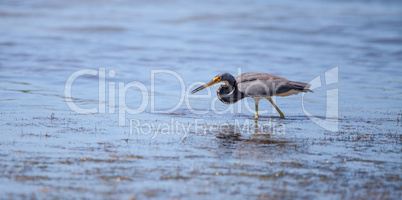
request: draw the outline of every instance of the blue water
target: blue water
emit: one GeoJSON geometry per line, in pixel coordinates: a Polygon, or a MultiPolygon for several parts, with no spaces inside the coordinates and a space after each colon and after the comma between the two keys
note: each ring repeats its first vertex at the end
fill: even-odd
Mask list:
{"type": "MultiPolygon", "coordinates": [[[[329,198],[386,198],[397,199],[401,194],[400,128],[402,93],[402,5],[400,1],[259,1],[123,1],[0,1],[0,118],[1,130],[0,149],[2,170],[0,177],[1,193],[10,198],[43,197],[61,197],[88,198],[98,197],[113,198],[227,198],[315,198],[325,196],[329,198]],[[220,72],[229,72],[235,76],[247,72],[262,72],[278,75],[294,81],[309,82],[320,76],[321,87],[304,96],[298,95],[276,99],[278,105],[288,118],[280,121],[268,101],[260,101],[260,111],[267,111],[257,123],[261,125],[273,123],[270,137],[253,129],[240,131],[241,136],[222,137],[216,132],[195,130],[196,119],[203,125],[246,123],[246,127],[254,125],[254,100],[247,99],[233,106],[233,111],[222,114],[214,112],[232,108],[218,101],[214,102],[216,86],[212,87],[208,98],[195,98],[189,95],[193,82],[207,82],[220,72]],[[105,67],[105,90],[99,94],[99,76],[80,76],[72,85],[73,103],[82,108],[98,108],[99,114],[77,114],[66,103],[65,88],[68,77],[80,70],[89,69],[98,71],[105,67]],[[171,135],[130,135],[130,119],[150,124],[170,123],[172,119],[183,126],[191,125],[191,130],[185,137],[172,129],[166,131],[171,135]],[[326,119],[327,92],[338,88],[338,114],[330,123],[338,123],[338,131],[332,132],[316,124],[306,115],[305,110],[321,119],[326,119]],[[119,95],[120,83],[125,85],[136,80],[147,89],[144,111],[139,114],[124,114],[125,126],[119,126],[121,102],[125,102],[129,108],[138,108],[142,102],[142,93],[138,89],[128,90],[124,101],[119,95]],[[337,67],[338,71],[335,84],[326,84],[332,77],[325,77],[325,73],[337,67]],[[156,74],[153,83],[150,75],[156,70],[167,70],[177,74],[179,78],[169,74],[156,74]],[[181,97],[187,97],[192,108],[205,111],[204,115],[193,113],[185,101],[181,102],[181,97]],[[167,110],[178,104],[178,108],[163,114],[153,112],[167,110]],[[284,129],[286,134],[271,134],[284,129]],[[99,107],[102,94],[106,98],[99,107]],[[114,69],[115,77],[107,74],[114,69]],[[115,94],[110,95],[111,88],[115,89],[115,94]]],[[[198,94],[208,94],[207,90],[198,94]]]]}

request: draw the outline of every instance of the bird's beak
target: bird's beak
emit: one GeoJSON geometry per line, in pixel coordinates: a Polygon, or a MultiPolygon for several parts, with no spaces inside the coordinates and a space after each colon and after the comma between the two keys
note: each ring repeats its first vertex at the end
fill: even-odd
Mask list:
{"type": "Polygon", "coordinates": [[[190,93],[193,94],[208,87],[218,83],[221,79],[219,78],[221,77],[217,77],[207,83],[195,89],[190,93]]]}

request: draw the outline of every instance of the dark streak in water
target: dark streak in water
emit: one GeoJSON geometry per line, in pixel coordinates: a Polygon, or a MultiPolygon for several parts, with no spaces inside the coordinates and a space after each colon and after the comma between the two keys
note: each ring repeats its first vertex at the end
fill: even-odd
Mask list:
{"type": "Polygon", "coordinates": [[[126,31],[126,29],[121,27],[105,26],[101,26],[97,27],[63,27],[58,29],[63,31],[80,32],[86,32],[101,33],[118,32],[122,32],[126,31]]]}

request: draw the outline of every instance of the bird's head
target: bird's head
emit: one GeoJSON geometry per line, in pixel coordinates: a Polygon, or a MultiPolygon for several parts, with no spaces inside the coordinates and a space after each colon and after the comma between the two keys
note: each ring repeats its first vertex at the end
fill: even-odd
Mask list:
{"type": "Polygon", "coordinates": [[[221,82],[226,84],[222,86],[225,86],[223,87],[234,86],[235,84],[235,79],[231,74],[227,73],[220,73],[212,79],[212,80],[205,84],[195,89],[190,93],[193,94],[208,87],[216,84],[221,82]]]}

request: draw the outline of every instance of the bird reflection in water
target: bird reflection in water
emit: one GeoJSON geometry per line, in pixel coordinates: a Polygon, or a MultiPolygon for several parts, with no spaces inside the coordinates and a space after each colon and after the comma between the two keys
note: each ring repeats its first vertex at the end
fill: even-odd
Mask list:
{"type": "Polygon", "coordinates": [[[284,124],[280,122],[276,123],[268,122],[270,123],[258,125],[258,120],[254,119],[254,125],[247,126],[247,125],[238,126],[234,125],[229,125],[222,129],[221,132],[216,135],[216,138],[220,139],[223,145],[226,146],[229,144],[234,144],[237,142],[242,142],[258,144],[271,144],[288,143],[288,141],[282,141],[281,139],[272,137],[272,135],[278,134],[284,134],[284,124]]]}

